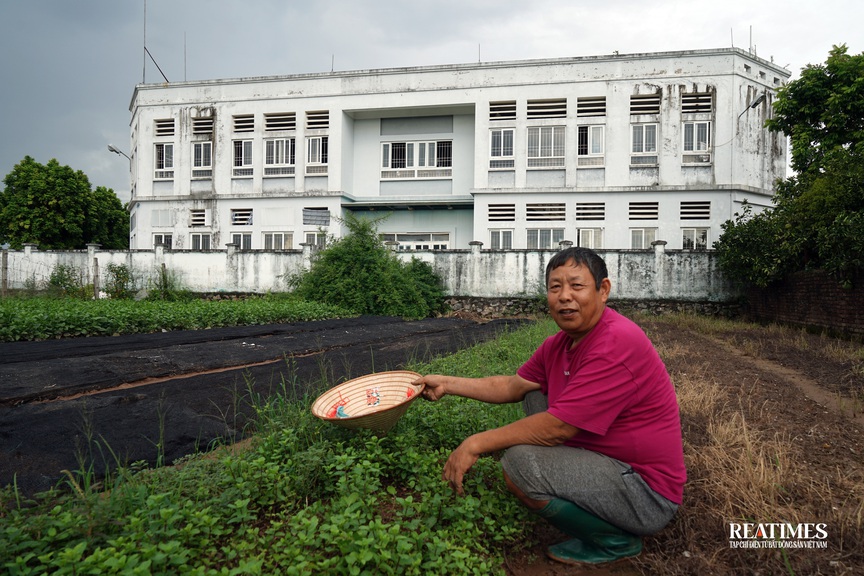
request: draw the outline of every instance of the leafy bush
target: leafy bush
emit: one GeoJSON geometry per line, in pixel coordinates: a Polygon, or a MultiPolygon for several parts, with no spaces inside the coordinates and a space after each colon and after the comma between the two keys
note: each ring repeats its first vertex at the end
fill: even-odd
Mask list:
{"type": "Polygon", "coordinates": [[[57,264],[52,269],[48,282],[48,290],[50,295],[61,297],[83,298],[88,297],[84,274],[81,270],[73,266],[65,264],[57,264]]]}
{"type": "Polygon", "coordinates": [[[110,299],[127,299],[133,296],[132,273],[129,267],[124,264],[116,265],[118,264],[109,263],[106,268],[108,277],[105,283],[104,290],[110,299]]]}
{"type": "Polygon", "coordinates": [[[389,315],[415,319],[427,317],[441,309],[444,295],[442,282],[429,265],[415,259],[404,265],[379,239],[376,227],[377,221],[360,219],[349,214],[344,221],[349,233],[320,252],[315,258],[309,271],[291,280],[296,294],[305,299],[345,307],[359,314],[389,315]]]}

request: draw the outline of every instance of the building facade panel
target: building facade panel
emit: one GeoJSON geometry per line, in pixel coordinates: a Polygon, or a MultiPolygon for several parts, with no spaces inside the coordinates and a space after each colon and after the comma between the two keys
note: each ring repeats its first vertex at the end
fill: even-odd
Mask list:
{"type": "Polygon", "coordinates": [[[786,139],[763,128],[777,89],[789,78],[789,72],[743,50],[728,49],[435,66],[136,86],[131,105],[132,188],[130,245],[134,249],[150,249],[158,242],[175,250],[211,250],[230,243],[244,250],[274,250],[344,234],[338,219],[350,211],[367,218],[391,213],[378,230],[402,250],[465,249],[472,240],[491,250],[552,249],[562,240],[597,248],[646,250],[659,239],[673,249],[709,249],[744,199],[758,208],[771,206],[772,182],[785,176],[786,139]]]}

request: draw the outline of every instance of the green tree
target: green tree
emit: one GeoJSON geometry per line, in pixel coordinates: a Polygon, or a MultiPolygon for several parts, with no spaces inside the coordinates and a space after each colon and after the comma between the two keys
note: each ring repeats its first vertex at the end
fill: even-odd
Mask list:
{"type": "Polygon", "coordinates": [[[864,268],[864,118],[864,54],[849,55],[845,46],[835,46],[824,65],[808,65],[803,69],[800,78],[779,89],[772,118],[765,122],[770,130],[781,132],[790,137],[792,162],[797,175],[777,183],[773,210],[755,216],[747,209],[723,226],[724,231],[715,246],[719,254],[721,268],[734,279],[741,282],[765,286],[793,271],[809,268],[823,269],[846,284],[855,272],[864,268]]]}
{"type": "Polygon", "coordinates": [[[429,265],[416,259],[406,265],[382,243],[377,232],[377,220],[361,219],[349,213],[344,221],[349,233],[320,252],[315,258],[309,271],[294,280],[295,292],[305,299],[343,307],[360,314],[392,315],[415,319],[426,317],[441,309],[444,295],[442,282],[429,265]]]}
{"type": "Polygon", "coordinates": [[[43,166],[28,155],[4,178],[5,189],[0,192],[0,240],[7,242],[14,248],[19,248],[25,243],[37,243],[41,248],[58,250],[83,248],[88,242],[96,242],[109,249],[128,248],[128,215],[119,200],[110,188],[100,187],[93,191],[86,175],[67,166],[61,166],[54,158],[43,166]]]}

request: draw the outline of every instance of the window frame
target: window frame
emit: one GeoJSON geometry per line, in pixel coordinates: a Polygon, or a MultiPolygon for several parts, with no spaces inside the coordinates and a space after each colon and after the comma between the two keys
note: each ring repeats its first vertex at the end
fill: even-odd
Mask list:
{"type": "Polygon", "coordinates": [[[686,121],[682,123],[683,145],[684,152],[711,152],[712,148],[711,143],[711,120],[693,120],[691,121],[686,121]],[[706,138],[704,143],[704,147],[697,146],[697,131],[699,126],[705,126],[705,134],[706,138]],[[690,128],[690,142],[688,146],[688,128],[690,128]]]}
{"type": "Polygon", "coordinates": [[[174,174],[174,142],[158,142],[154,144],[154,180],[173,180],[174,174]]]}
{"type": "Polygon", "coordinates": [[[584,124],[577,126],[577,163],[579,167],[603,166],[605,163],[605,125],[601,124],[584,124]],[[599,151],[597,151],[598,145],[597,141],[599,138],[599,151]]]}
{"type": "Polygon", "coordinates": [[[288,232],[268,231],[262,233],[262,245],[264,250],[271,250],[275,251],[290,250],[293,248],[293,232],[288,232]],[[274,247],[276,237],[280,238],[279,247],[274,247]]]}
{"type": "Polygon", "coordinates": [[[190,234],[190,251],[208,251],[212,249],[211,237],[211,233],[207,232],[194,232],[190,234]],[[206,243],[206,247],[202,246],[206,243]],[[196,242],[198,245],[196,248],[196,242]]]}
{"type": "Polygon", "coordinates": [[[213,142],[208,140],[206,141],[200,141],[192,142],[192,178],[204,178],[202,179],[212,178],[213,156],[212,157],[213,142]],[[205,158],[208,162],[204,163],[205,158]]]}
{"type": "Polygon", "coordinates": [[[381,142],[380,167],[380,175],[382,180],[406,179],[447,179],[452,177],[452,138],[441,140],[402,140],[381,142]]]}
{"type": "Polygon", "coordinates": [[[603,227],[587,227],[583,228],[581,227],[576,230],[577,246],[592,249],[603,249],[603,227]],[[591,241],[587,243],[583,241],[583,233],[590,233],[591,241]]]}
{"type": "Polygon", "coordinates": [[[490,249],[495,250],[513,250],[513,237],[515,233],[515,230],[511,228],[505,229],[489,229],[490,239],[490,249]],[[506,235],[507,240],[505,243],[504,239],[506,235]]]}
{"type": "Polygon", "coordinates": [[[173,243],[173,233],[164,233],[161,232],[153,234],[153,242],[154,250],[161,243],[165,249],[172,249],[173,243]]]}
{"type": "Polygon", "coordinates": [[[630,228],[630,249],[643,250],[650,249],[653,242],[655,242],[657,237],[658,228],[654,227],[638,227],[634,228],[630,228]],[[634,240],[634,234],[638,232],[641,234],[639,245],[641,246],[636,246],[634,240]]]}
{"type": "Polygon", "coordinates": [[[545,125],[543,126],[527,126],[526,156],[528,169],[561,169],[565,167],[566,147],[566,125],[545,125]],[[547,131],[551,134],[546,138],[550,140],[544,144],[544,135],[547,131]]]}
{"type": "Polygon", "coordinates": [[[319,174],[327,174],[329,161],[329,135],[317,135],[315,136],[307,136],[305,145],[306,149],[305,157],[306,163],[306,174],[314,175],[319,174]]]}
{"type": "Polygon", "coordinates": [[[246,232],[231,232],[232,243],[237,247],[237,249],[246,251],[252,249],[252,233],[246,232]]]}
{"type": "Polygon", "coordinates": [[[264,140],[264,176],[289,176],[295,174],[296,164],[296,137],[281,137],[279,138],[269,138],[264,140]]]}
{"type": "Polygon", "coordinates": [[[489,169],[511,169],[515,167],[515,128],[494,128],[490,129],[489,148],[489,169]],[[505,136],[509,134],[509,149],[505,136]],[[496,146],[496,134],[498,142],[496,146]]]}
{"type": "Polygon", "coordinates": [[[253,176],[253,140],[249,139],[237,139],[232,141],[232,164],[233,168],[232,177],[249,177],[253,176]]]}
{"type": "Polygon", "coordinates": [[[564,228],[549,227],[545,228],[526,228],[526,247],[530,250],[556,249],[560,247],[560,243],[564,238],[564,228]],[[546,246],[541,246],[544,232],[549,232],[548,242],[546,246]],[[535,237],[532,242],[532,232],[535,237]]]}
{"type": "Polygon", "coordinates": [[[682,229],[682,250],[692,250],[703,251],[708,249],[709,245],[709,240],[710,228],[706,227],[687,227],[682,229]],[[688,232],[692,232],[692,239],[690,239],[691,245],[687,247],[688,241],[688,232]],[[698,237],[700,233],[702,237],[700,242],[698,237]]]}
{"type": "Polygon", "coordinates": [[[657,165],[659,161],[658,145],[659,123],[650,122],[648,123],[635,123],[631,124],[630,153],[630,164],[636,166],[657,165]],[[653,130],[653,147],[649,145],[649,140],[648,136],[649,128],[653,130]],[[637,131],[640,132],[637,143],[637,131]]]}

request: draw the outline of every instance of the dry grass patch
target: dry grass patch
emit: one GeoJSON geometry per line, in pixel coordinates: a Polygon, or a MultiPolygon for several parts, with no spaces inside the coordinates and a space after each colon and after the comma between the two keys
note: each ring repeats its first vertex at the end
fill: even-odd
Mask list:
{"type": "MultiPolygon", "coordinates": [[[[733,322],[690,317],[648,321],[647,330],[671,372],[680,404],[688,478],[684,504],[672,524],[654,537],[646,540],[646,551],[636,565],[647,574],[860,574],[864,563],[862,531],[864,514],[861,456],[846,458],[848,465],[830,464],[813,453],[813,445],[790,433],[796,426],[777,426],[776,400],[759,377],[746,380],[733,371],[734,362],[721,363],[722,350],[694,351],[700,346],[684,332],[715,335],[726,333],[725,339],[734,341],[733,322]],[[826,523],[828,549],[742,549],[729,547],[729,526],[731,522],[770,523],[826,523]]],[[[783,329],[764,329],[751,325],[743,325],[743,332],[760,331],[762,337],[748,337],[753,355],[761,353],[764,340],[778,338],[783,329]]],[[[812,348],[812,340],[805,340],[793,331],[782,336],[786,344],[799,350],[812,348]]],[[[858,354],[851,345],[841,353],[858,354]]],[[[801,434],[808,434],[802,418],[801,434]]]]}

